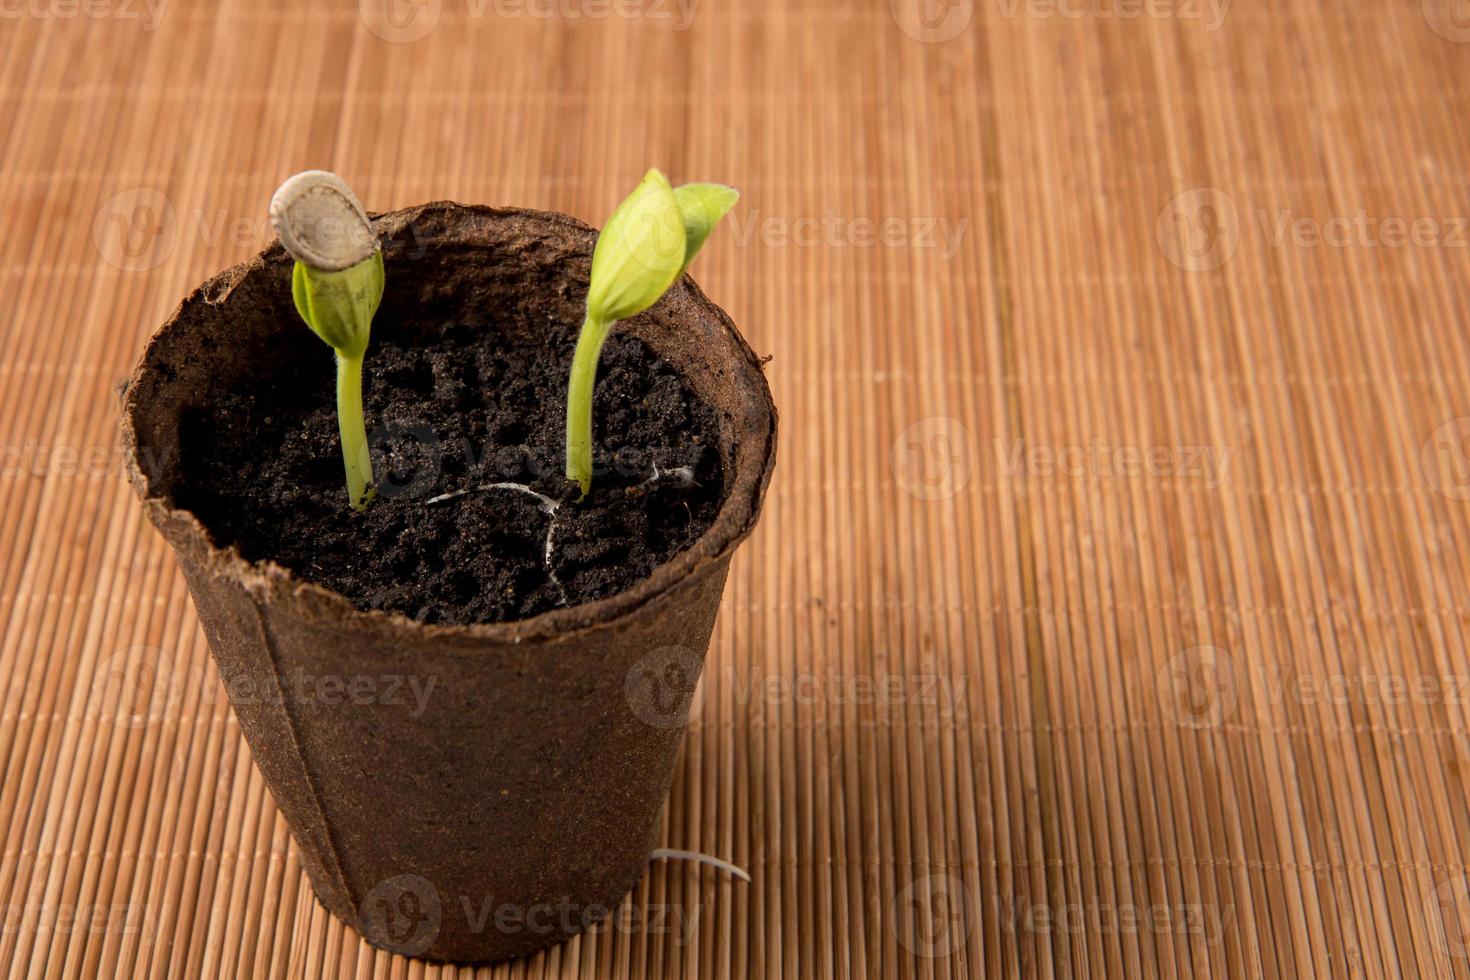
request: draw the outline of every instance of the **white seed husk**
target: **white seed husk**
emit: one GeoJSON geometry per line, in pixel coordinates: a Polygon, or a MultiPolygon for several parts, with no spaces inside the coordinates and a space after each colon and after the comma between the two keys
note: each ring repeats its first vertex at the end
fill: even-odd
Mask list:
{"type": "Polygon", "coordinates": [[[341,271],[364,261],[377,250],[378,245],[365,209],[350,187],[336,174],[320,170],[308,170],[289,177],[273,195],[269,209],[271,222],[283,246],[292,257],[314,269],[325,271],[341,271]]]}

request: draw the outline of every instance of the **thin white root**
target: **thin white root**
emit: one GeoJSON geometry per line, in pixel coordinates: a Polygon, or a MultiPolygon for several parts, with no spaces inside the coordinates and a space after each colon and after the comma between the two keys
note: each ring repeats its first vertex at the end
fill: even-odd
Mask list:
{"type": "Polygon", "coordinates": [[[543,563],[550,581],[557,589],[561,597],[561,605],[565,606],[569,604],[569,598],[563,584],[556,575],[552,558],[556,525],[556,516],[559,505],[557,501],[532,489],[524,484],[509,482],[499,482],[449,492],[429,499],[425,504],[434,504],[464,496],[470,493],[494,490],[509,490],[524,493],[538,500],[538,509],[552,518],[548,525],[545,545],[543,553],[543,563]]]}
{"type": "Polygon", "coordinates": [[[679,486],[686,487],[694,485],[694,475],[692,467],[686,465],[662,470],[654,462],[652,476],[638,485],[642,487],[649,486],[665,476],[675,477],[679,486]]]}
{"type": "Polygon", "coordinates": [[[554,512],[548,526],[543,557],[544,563],[549,579],[556,587],[561,597],[561,605],[565,606],[569,604],[569,600],[565,587],[556,574],[552,557],[554,544],[554,540],[557,524],[554,512]]]}
{"type": "Polygon", "coordinates": [[[751,878],[748,873],[734,864],[715,857],[697,852],[675,849],[660,848],[654,850],[650,856],[650,860],[687,860],[707,865],[726,872],[743,881],[750,882],[751,878]]]}
{"type": "Polygon", "coordinates": [[[554,514],[557,510],[559,505],[557,501],[534,490],[523,484],[508,482],[498,482],[449,492],[429,499],[424,504],[435,504],[476,492],[500,489],[505,490],[513,490],[527,494],[537,499],[539,508],[543,513],[554,514]]]}

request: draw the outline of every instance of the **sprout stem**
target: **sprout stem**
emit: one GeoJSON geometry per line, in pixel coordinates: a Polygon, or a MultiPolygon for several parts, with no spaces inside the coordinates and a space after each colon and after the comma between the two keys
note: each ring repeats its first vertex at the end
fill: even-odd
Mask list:
{"type": "Polygon", "coordinates": [[[362,357],[350,358],[338,352],[336,356],[337,368],[337,407],[341,445],[350,505],[357,510],[364,510],[371,496],[372,466],[362,407],[362,357]]]}
{"type": "Polygon", "coordinates": [[[598,361],[602,347],[615,321],[603,323],[589,311],[584,321],[574,353],[568,389],[566,438],[567,446],[566,477],[580,486],[583,498],[590,490],[593,473],[592,430],[593,399],[598,361]]]}

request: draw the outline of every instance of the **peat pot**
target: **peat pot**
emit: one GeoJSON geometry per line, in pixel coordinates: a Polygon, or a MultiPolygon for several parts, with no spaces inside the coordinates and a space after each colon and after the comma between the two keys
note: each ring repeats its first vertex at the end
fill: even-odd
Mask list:
{"type": "MultiPolygon", "coordinates": [[[[221,547],[194,514],[177,506],[181,420],[193,404],[245,384],[282,349],[286,332],[306,332],[291,302],[289,257],[277,245],[209,280],[187,297],[147,347],[124,393],[123,428],[129,475],[148,517],[175,551],[241,728],[295,839],[316,894],[331,912],[385,950],[443,960],[481,961],[520,956],[560,942],[613,911],[645,872],[733,551],[755,526],[774,462],[776,415],[760,363],[725,314],[685,276],[653,309],[620,325],[675,367],[716,415],[726,492],[713,524],[694,544],[621,593],[518,621],[464,626],[432,625],[381,611],[367,611],[271,562],[248,562],[232,547],[221,547]],[[397,678],[400,697],[323,697],[322,678],[397,678]]],[[[375,216],[389,283],[373,334],[411,308],[494,324],[497,309],[580,322],[595,231],[562,214],[435,203],[375,216]]]]}

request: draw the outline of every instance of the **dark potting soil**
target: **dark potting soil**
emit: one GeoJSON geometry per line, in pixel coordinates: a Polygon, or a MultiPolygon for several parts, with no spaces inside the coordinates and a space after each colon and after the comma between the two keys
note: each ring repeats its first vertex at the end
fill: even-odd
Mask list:
{"type": "Polygon", "coordinates": [[[395,611],[429,623],[460,624],[514,620],[614,594],[635,584],[697,539],[712,524],[725,492],[714,412],[640,340],[614,332],[603,349],[595,393],[594,438],[598,468],[592,491],[584,501],[563,475],[565,390],[577,326],[549,322],[506,333],[456,325],[441,332],[391,331],[396,336],[429,335],[429,343],[395,345],[378,323],[365,363],[364,405],[378,493],[364,513],[347,507],[335,406],[335,370],[330,350],[317,342],[316,356],[284,357],[246,387],[186,413],[181,438],[181,476],[175,502],[197,514],[219,545],[234,545],[247,560],[274,560],[300,578],[338,591],[361,608],[395,611]],[[557,502],[554,509],[523,489],[483,487],[513,481],[557,502]]]}

